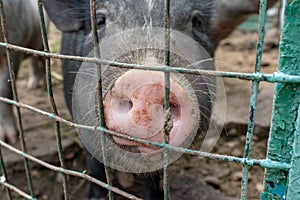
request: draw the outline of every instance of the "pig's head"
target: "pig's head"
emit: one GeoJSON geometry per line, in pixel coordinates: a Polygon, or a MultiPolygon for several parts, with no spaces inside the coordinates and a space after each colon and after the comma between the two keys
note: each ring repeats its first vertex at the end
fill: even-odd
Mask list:
{"type": "MultiPolygon", "coordinates": [[[[164,7],[164,0],[141,0],[137,1],[127,0],[97,0],[97,23],[100,39],[107,37],[119,32],[137,28],[154,27],[163,27],[164,7]]],[[[171,28],[181,32],[191,37],[205,48],[208,53],[212,56],[216,47],[211,42],[208,36],[208,32],[211,26],[211,20],[214,8],[214,0],[172,0],[170,12],[171,16],[171,28]]],[[[86,41],[91,40],[91,30],[89,1],[83,0],[44,0],[45,7],[52,20],[59,29],[65,33],[81,32],[86,41]]],[[[80,54],[84,54],[87,55],[90,51],[91,46],[87,47],[82,46],[82,44],[78,44],[81,48],[80,54]]]]}
{"type": "MultiPolygon", "coordinates": [[[[97,1],[98,32],[100,40],[101,59],[126,63],[139,64],[152,67],[164,65],[165,58],[163,20],[164,13],[163,6],[163,0],[142,0],[138,1],[126,0],[111,0],[109,1],[97,1]]],[[[104,118],[107,129],[153,142],[164,143],[164,73],[156,71],[130,70],[123,68],[118,68],[108,65],[102,65],[102,80],[104,112],[104,118]]],[[[170,82],[170,127],[169,144],[173,146],[189,147],[198,133],[202,132],[208,129],[215,92],[215,78],[206,76],[171,73],[170,82]]],[[[173,0],[171,4],[171,67],[183,67],[188,68],[214,70],[214,65],[211,57],[214,51],[214,46],[209,39],[207,31],[210,25],[210,18],[213,6],[211,0],[173,0]]],[[[121,170],[135,172],[143,172],[157,170],[163,166],[162,157],[163,150],[155,147],[114,136],[107,136],[105,144],[101,144],[101,134],[95,131],[79,130],[81,139],[86,147],[97,159],[102,160],[102,151],[105,150],[107,162],[111,167],[121,170]]],[[[84,0],[72,1],[45,0],[45,5],[50,16],[55,23],[63,32],[63,40],[62,53],[94,57],[89,12],[89,6],[84,0]],[[68,44],[74,47],[63,46],[68,44]],[[73,38],[74,43],[69,42],[73,38]]],[[[74,120],[78,123],[93,126],[99,126],[97,88],[97,65],[89,63],[78,64],[68,61],[64,61],[65,79],[74,79],[77,73],[76,80],[65,81],[65,85],[72,83],[72,98],[67,98],[68,104],[72,110],[74,120]]],[[[172,152],[169,156],[169,162],[176,160],[181,154],[172,152]]]]}

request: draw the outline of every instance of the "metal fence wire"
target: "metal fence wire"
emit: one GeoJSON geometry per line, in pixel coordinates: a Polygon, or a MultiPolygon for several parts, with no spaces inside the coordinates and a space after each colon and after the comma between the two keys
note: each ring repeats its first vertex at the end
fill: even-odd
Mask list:
{"type": "MultiPolygon", "coordinates": [[[[10,145],[0,140],[0,165],[2,174],[0,180],[0,184],[6,188],[8,199],[12,199],[11,191],[27,199],[35,199],[30,170],[28,163],[29,160],[63,175],[63,183],[64,199],[68,199],[68,181],[67,176],[77,176],[99,185],[110,191],[108,198],[112,199],[112,193],[116,193],[130,199],[140,199],[113,186],[108,173],[106,174],[108,183],[102,182],[84,173],[67,169],[65,163],[62,149],[60,125],[62,123],[72,127],[99,131],[104,136],[100,139],[105,140],[104,135],[109,134],[141,143],[156,146],[164,149],[164,199],[169,199],[168,172],[168,151],[175,151],[197,156],[201,158],[220,160],[227,162],[239,163],[242,167],[242,178],[241,199],[247,199],[248,179],[249,169],[253,166],[258,166],[265,168],[264,187],[260,197],[265,200],[278,199],[300,199],[300,77],[300,35],[299,31],[300,23],[300,0],[291,0],[287,1],[280,45],[280,51],[278,71],[272,74],[264,74],[260,72],[265,31],[266,11],[266,0],[260,0],[259,40],[257,44],[255,69],[253,73],[243,73],[219,71],[214,71],[169,67],[170,63],[170,0],[165,0],[164,9],[165,14],[164,21],[166,51],[165,58],[165,66],[151,67],[142,65],[119,63],[100,59],[100,53],[96,22],[96,0],[90,0],[91,20],[95,54],[93,58],[56,54],[49,52],[49,48],[43,10],[43,0],[37,0],[40,15],[41,29],[44,45],[44,51],[38,51],[8,44],[5,17],[2,0],[0,0],[1,23],[4,39],[0,44],[1,48],[5,48],[9,65],[10,77],[13,93],[13,100],[0,97],[0,101],[16,106],[18,127],[21,144],[21,149],[17,149],[10,145]],[[76,124],[61,118],[58,114],[52,89],[50,58],[65,59],[69,60],[94,63],[99,65],[97,74],[101,74],[101,65],[107,64],[122,68],[162,71],[165,75],[165,99],[164,108],[166,112],[169,107],[169,97],[170,73],[183,73],[242,79],[252,81],[252,93],[250,101],[249,117],[244,154],[242,158],[204,152],[178,147],[173,147],[168,144],[167,134],[165,130],[165,140],[162,144],[120,134],[105,128],[104,124],[94,127],[76,124]],[[46,62],[46,70],[48,94],[52,107],[52,114],[19,102],[17,89],[15,83],[15,75],[11,63],[11,51],[19,51],[44,57],[46,62]],[[23,131],[22,120],[20,108],[29,110],[52,119],[55,126],[55,132],[57,143],[57,149],[59,154],[60,166],[52,165],[27,154],[23,131]],[[273,109],[267,154],[266,159],[253,159],[249,157],[251,150],[251,145],[254,128],[257,95],[259,85],[261,81],[276,83],[274,95],[273,109]],[[29,189],[29,194],[11,184],[7,177],[5,162],[2,157],[1,148],[5,148],[23,157],[29,189]]],[[[99,99],[99,115],[103,121],[103,110],[102,99],[99,99]]],[[[98,84],[99,98],[102,98],[101,77],[98,84]]]]}

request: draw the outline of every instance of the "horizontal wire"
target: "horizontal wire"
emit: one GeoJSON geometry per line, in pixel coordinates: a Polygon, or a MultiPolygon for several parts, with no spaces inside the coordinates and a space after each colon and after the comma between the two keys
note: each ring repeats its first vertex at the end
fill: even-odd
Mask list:
{"type": "Polygon", "coordinates": [[[136,137],[119,133],[99,127],[83,125],[74,123],[55,115],[28,105],[26,104],[16,102],[12,100],[6,98],[0,97],[0,101],[2,101],[16,106],[22,108],[29,110],[42,115],[46,116],[51,119],[65,124],[71,127],[99,132],[99,133],[103,132],[117,137],[126,139],[132,141],[138,142],[143,144],[155,146],[161,148],[166,148],[169,150],[201,157],[206,158],[231,162],[238,163],[251,166],[260,166],[264,168],[270,168],[287,170],[291,167],[289,163],[282,163],[266,159],[262,159],[258,160],[256,159],[242,158],[231,156],[217,154],[188,149],[187,148],[172,146],[168,144],[154,142],[146,140],[136,137]]]}
{"type": "Polygon", "coordinates": [[[160,66],[153,66],[151,67],[143,65],[137,64],[131,64],[112,61],[90,57],[73,56],[60,54],[56,53],[47,53],[43,51],[34,50],[6,43],[0,42],[0,47],[3,47],[17,51],[20,51],[28,54],[32,54],[36,56],[40,56],[45,57],[60,59],[75,61],[83,62],[87,62],[97,64],[108,65],[121,68],[133,69],[146,70],[168,72],[175,73],[179,73],[201,75],[209,75],[218,77],[231,78],[235,78],[244,80],[263,81],[273,83],[300,83],[300,76],[290,75],[285,74],[281,72],[276,72],[272,74],[254,73],[231,72],[221,71],[204,70],[198,69],[191,69],[174,67],[160,66]]]}

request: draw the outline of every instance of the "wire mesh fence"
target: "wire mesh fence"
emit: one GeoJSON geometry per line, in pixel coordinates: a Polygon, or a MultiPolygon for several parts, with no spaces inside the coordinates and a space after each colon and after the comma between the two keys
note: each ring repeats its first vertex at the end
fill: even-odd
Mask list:
{"type": "MultiPolygon", "coordinates": [[[[265,168],[264,189],[261,195],[261,199],[300,199],[299,188],[299,162],[300,106],[300,95],[299,90],[300,79],[299,44],[300,40],[298,30],[300,23],[299,11],[300,0],[287,1],[285,15],[285,21],[282,33],[280,48],[279,67],[277,72],[272,74],[261,74],[261,63],[263,52],[267,0],[261,0],[260,7],[259,30],[259,39],[257,43],[255,69],[252,73],[228,72],[170,67],[170,0],[164,0],[164,29],[165,47],[164,66],[149,66],[116,62],[101,59],[96,21],[96,0],[90,0],[91,23],[95,54],[94,57],[81,57],[51,53],[49,49],[42,0],[37,0],[40,15],[41,33],[43,37],[44,51],[38,51],[10,44],[7,38],[8,34],[6,30],[5,13],[2,0],[0,0],[1,23],[4,41],[0,43],[1,48],[5,48],[7,57],[13,94],[13,100],[0,97],[0,101],[16,106],[17,112],[18,131],[21,143],[21,149],[17,149],[10,145],[0,140],[1,147],[20,155],[24,158],[24,164],[29,190],[28,194],[10,183],[6,172],[5,163],[0,149],[0,165],[2,174],[0,182],[6,189],[8,199],[12,199],[11,191],[27,199],[35,199],[34,189],[32,183],[30,169],[28,162],[29,160],[61,174],[63,179],[64,199],[68,199],[68,176],[76,176],[87,180],[107,189],[109,193],[109,199],[113,199],[113,192],[130,199],[140,199],[113,186],[110,175],[106,173],[107,183],[102,182],[84,173],[67,169],[62,148],[61,124],[65,124],[71,127],[99,132],[102,136],[100,140],[104,143],[106,134],[149,145],[164,149],[164,159],[163,177],[164,199],[170,199],[168,169],[169,152],[173,151],[196,156],[200,159],[205,158],[237,163],[242,165],[242,178],[241,199],[247,199],[249,169],[253,166],[258,166],[265,168]],[[168,144],[168,131],[164,129],[164,143],[158,143],[108,130],[102,122],[97,127],[74,123],[60,117],[57,110],[52,88],[52,83],[50,59],[54,58],[92,63],[98,65],[97,74],[101,75],[101,65],[108,65],[120,68],[156,71],[164,72],[165,86],[164,111],[168,112],[170,105],[169,99],[170,91],[170,73],[178,73],[233,78],[252,81],[252,94],[250,99],[249,118],[243,158],[216,154],[179,147],[175,147],[168,144]],[[11,54],[12,50],[44,57],[46,65],[47,89],[53,113],[46,112],[37,108],[19,102],[14,71],[11,63],[13,62],[11,54]],[[23,131],[22,118],[20,111],[21,108],[46,116],[51,119],[54,123],[60,166],[55,166],[27,154],[23,131]],[[250,155],[254,129],[258,89],[260,82],[268,82],[277,84],[275,89],[272,119],[267,155],[266,159],[252,159],[250,155]]],[[[100,122],[104,121],[101,77],[98,83],[98,107],[100,122]]],[[[106,155],[103,149],[103,163],[106,164],[106,155]]],[[[166,114],[164,124],[169,120],[166,114]]]]}

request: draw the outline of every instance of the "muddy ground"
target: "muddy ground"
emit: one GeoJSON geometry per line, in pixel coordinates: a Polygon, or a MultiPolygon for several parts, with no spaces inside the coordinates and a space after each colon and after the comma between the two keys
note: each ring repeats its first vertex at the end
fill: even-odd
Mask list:
{"type": "MultiPolygon", "coordinates": [[[[241,166],[238,164],[195,157],[188,158],[184,157],[173,164],[170,168],[171,199],[225,199],[225,196],[232,200],[240,198],[241,182],[241,166]]],[[[243,153],[249,108],[249,99],[251,92],[251,82],[232,79],[224,79],[227,98],[227,113],[226,122],[220,138],[211,152],[215,153],[242,157],[243,153]]],[[[257,36],[256,32],[237,30],[227,39],[221,43],[216,53],[216,64],[219,70],[242,72],[253,72],[254,68],[257,36]]],[[[57,152],[53,122],[45,117],[22,109],[24,128],[28,151],[32,155],[57,166],[58,164],[57,152]]],[[[257,159],[265,157],[269,124],[271,113],[273,85],[264,83],[260,85],[258,100],[258,111],[256,118],[255,135],[253,139],[253,149],[250,157],[257,159]]],[[[62,183],[60,175],[33,162],[29,162],[31,167],[32,179],[37,199],[62,199],[62,183]]],[[[62,124],[63,145],[68,168],[81,172],[87,169],[85,165],[84,154],[75,130],[62,124]]],[[[28,78],[28,62],[24,63],[17,82],[20,100],[24,103],[31,105],[43,110],[51,112],[51,108],[45,87],[41,87],[35,90],[27,90],[26,85],[28,78]]],[[[2,149],[8,173],[8,181],[28,193],[22,158],[11,152],[2,149]]],[[[262,63],[262,72],[271,73],[275,71],[277,67],[278,45],[278,34],[267,34],[262,63]]],[[[249,199],[259,199],[263,181],[263,169],[253,166],[250,170],[248,195],[249,199]]],[[[88,189],[88,182],[80,178],[69,177],[69,183],[68,188],[70,199],[84,199],[88,189]]],[[[61,80],[54,78],[53,88],[58,109],[61,117],[70,119],[63,97],[61,80]]],[[[51,25],[50,34],[50,43],[53,51],[59,52],[59,33],[51,25]]],[[[51,60],[54,72],[60,73],[59,60],[51,60]]],[[[5,199],[4,189],[0,186],[0,199],[5,199]]],[[[22,199],[13,192],[14,199],[22,199]]],[[[13,145],[19,148],[19,144],[13,145]]]]}

